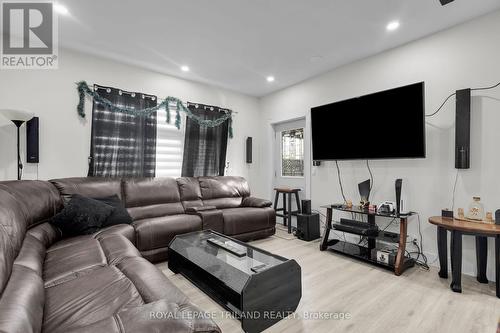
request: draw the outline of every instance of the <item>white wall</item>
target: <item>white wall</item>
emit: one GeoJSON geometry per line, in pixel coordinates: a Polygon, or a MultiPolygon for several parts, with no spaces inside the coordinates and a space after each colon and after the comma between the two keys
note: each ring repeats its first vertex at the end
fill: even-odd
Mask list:
{"type": "MultiPolygon", "coordinates": [[[[305,116],[309,128],[311,107],[415,82],[426,81],[426,104],[427,114],[433,112],[451,92],[462,88],[487,86],[500,81],[500,11],[490,15],[364,60],[353,63],[265,97],[261,101],[263,122],[261,143],[272,139],[272,123],[305,116]]],[[[372,201],[394,200],[394,179],[405,176],[410,193],[412,209],[421,214],[424,248],[431,261],[435,261],[437,252],[436,241],[436,228],[427,222],[428,216],[439,215],[442,208],[451,206],[452,188],[455,174],[454,163],[454,121],[455,99],[451,100],[437,116],[427,120],[427,158],[415,160],[383,160],[370,162],[376,179],[372,201]]],[[[480,195],[488,211],[494,211],[500,207],[500,180],[498,147],[500,143],[500,89],[473,93],[471,170],[460,171],[456,193],[456,207],[467,207],[473,195],[480,195]]],[[[309,194],[314,206],[342,201],[334,162],[311,168],[311,181],[309,194]]],[[[364,161],[339,161],[343,174],[346,196],[356,202],[359,198],[356,183],[369,178],[364,161]]],[[[263,166],[261,189],[270,197],[272,178],[272,145],[261,146],[263,166]]],[[[475,252],[473,237],[464,236],[464,273],[475,273],[475,252]]],[[[490,238],[489,246],[488,277],[494,280],[493,242],[490,238]]],[[[416,219],[410,222],[409,233],[418,236],[416,219]]],[[[349,144],[350,140],[347,136],[345,142],[332,142],[332,145],[349,144]]],[[[331,123],[332,131],[345,124],[331,123]]]]}
{"type": "MultiPolygon", "coordinates": [[[[89,154],[90,138],[90,121],[92,107],[90,102],[86,103],[87,120],[83,120],[77,115],[76,108],[78,97],[75,82],[85,80],[90,84],[95,83],[119,88],[130,91],[137,91],[156,95],[160,98],[173,96],[185,101],[197,102],[229,108],[237,112],[233,125],[234,138],[229,140],[227,156],[230,163],[229,175],[241,175],[247,178],[252,186],[253,181],[257,179],[257,171],[259,163],[258,152],[254,152],[254,163],[250,165],[245,164],[244,147],[246,136],[255,136],[259,123],[258,99],[233,92],[161,74],[67,50],[60,50],[59,70],[20,70],[0,71],[0,108],[18,108],[30,110],[40,117],[40,159],[38,174],[38,179],[49,179],[57,177],[83,176],[87,175],[87,158],[89,154]]],[[[0,127],[0,180],[15,179],[16,175],[15,128],[12,124],[0,127]]],[[[36,165],[26,165],[24,180],[36,178],[36,165]]],[[[254,138],[257,148],[259,140],[254,138]]],[[[25,152],[21,156],[25,161],[25,152]]]]}

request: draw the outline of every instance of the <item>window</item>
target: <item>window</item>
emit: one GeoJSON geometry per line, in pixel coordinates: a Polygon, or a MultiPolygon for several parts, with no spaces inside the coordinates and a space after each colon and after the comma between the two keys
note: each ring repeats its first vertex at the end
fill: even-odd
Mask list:
{"type": "Polygon", "coordinates": [[[185,115],[181,112],[181,126],[180,130],[176,128],[175,123],[176,111],[174,107],[169,110],[171,122],[169,125],[166,121],[166,110],[161,110],[157,111],[157,124],[156,157],[156,177],[181,177],[184,146],[185,124],[185,115]]]}
{"type": "Polygon", "coordinates": [[[282,177],[304,177],[304,131],[303,127],[298,129],[286,130],[281,132],[281,143],[282,177]]]}

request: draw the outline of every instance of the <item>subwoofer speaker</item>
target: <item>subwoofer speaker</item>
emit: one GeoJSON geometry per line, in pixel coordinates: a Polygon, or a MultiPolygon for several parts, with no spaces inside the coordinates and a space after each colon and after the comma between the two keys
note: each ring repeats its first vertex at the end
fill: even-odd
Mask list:
{"type": "Polygon", "coordinates": [[[304,214],[297,214],[297,227],[296,234],[297,238],[302,240],[309,241],[314,240],[320,238],[320,223],[319,214],[315,213],[310,215],[304,214]]]}
{"type": "Polygon", "coordinates": [[[27,156],[26,163],[39,163],[39,117],[34,117],[26,123],[26,148],[27,156]]]}
{"type": "Polygon", "coordinates": [[[246,163],[252,163],[252,137],[247,137],[246,142],[246,163]]]}
{"type": "Polygon", "coordinates": [[[455,169],[470,169],[470,137],[471,115],[471,89],[456,90],[456,118],[455,141],[456,146],[455,149],[455,169]]]}

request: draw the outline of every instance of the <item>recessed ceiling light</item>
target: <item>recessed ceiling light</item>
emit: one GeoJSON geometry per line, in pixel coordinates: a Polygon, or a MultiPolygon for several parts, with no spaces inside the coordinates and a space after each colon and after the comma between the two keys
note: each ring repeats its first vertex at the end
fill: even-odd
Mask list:
{"type": "Polygon", "coordinates": [[[274,76],[269,76],[266,78],[267,82],[274,82],[275,80],[274,76]]]}
{"type": "Polygon", "coordinates": [[[181,65],[181,70],[185,72],[188,72],[190,69],[188,66],[184,65],[182,67],[181,65]]]}
{"type": "Polygon", "coordinates": [[[387,24],[386,29],[389,31],[393,31],[399,28],[400,24],[400,22],[398,21],[392,21],[387,24]]]}
{"type": "Polygon", "coordinates": [[[54,10],[59,14],[66,15],[70,12],[68,10],[65,6],[56,3],[55,5],[54,3],[54,10]]]}

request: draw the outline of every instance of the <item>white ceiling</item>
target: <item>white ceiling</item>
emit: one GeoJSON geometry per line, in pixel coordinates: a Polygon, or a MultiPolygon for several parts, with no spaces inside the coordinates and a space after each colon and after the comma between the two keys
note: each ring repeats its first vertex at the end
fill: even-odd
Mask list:
{"type": "Polygon", "coordinates": [[[438,0],[140,0],[60,0],[69,9],[70,15],[59,18],[60,42],[62,46],[94,54],[168,74],[215,85],[251,95],[262,96],[345,64],[403,44],[471,19],[500,8],[500,0],[458,0],[442,8],[438,0]],[[387,32],[385,27],[390,20],[400,20],[401,26],[397,31],[387,32]],[[192,69],[188,74],[180,70],[180,65],[187,65],[192,69]],[[276,81],[272,83],[266,81],[267,75],[275,75],[276,81]]]}

